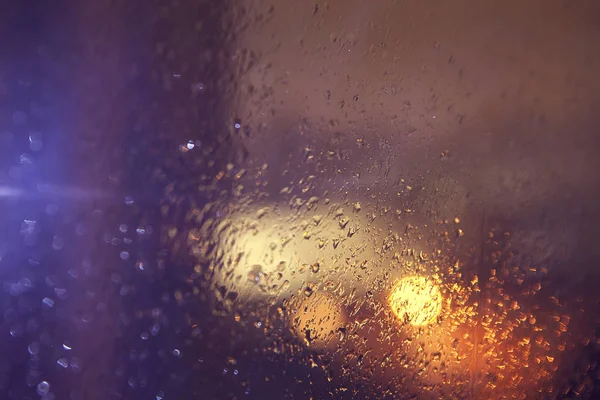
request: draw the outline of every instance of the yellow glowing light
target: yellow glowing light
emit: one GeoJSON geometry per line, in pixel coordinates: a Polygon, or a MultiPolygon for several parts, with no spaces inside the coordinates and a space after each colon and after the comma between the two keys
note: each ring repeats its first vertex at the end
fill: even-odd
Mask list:
{"type": "Polygon", "coordinates": [[[389,303],[395,315],[401,320],[414,326],[423,326],[431,323],[437,318],[441,311],[442,307],[442,298],[441,293],[438,287],[432,280],[422,276],[414,276],[404,278],[397,283],[394,287],[389,298],[389,303]]]}

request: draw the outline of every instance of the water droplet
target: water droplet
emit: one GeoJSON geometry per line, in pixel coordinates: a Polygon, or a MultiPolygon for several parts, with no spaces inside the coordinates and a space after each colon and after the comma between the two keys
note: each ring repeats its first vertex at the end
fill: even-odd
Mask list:
{"type": "Polygon", "coordinates": [[[120,284],[122,281],[121,275],[115,272],[111,274],[111,281],[116,284],[120,284]]]}
{"type": "Polygon", "coordinates": [[[51,392],[49,392],[49,393],[43,396],[42,395],[42,400],[53,400],[55,399],[55,395],[51,392]]]}
{"type": "Polygon", "coordinates": [[[68,368],[69,364],[69,362],[67,358],[66,357],[62,357],[57,360],[57,365],[63,368],[68,368]]]}
{"type": "Polygon", "coordinates": [[[76,232],[78,236],[83,236],[86,232],[86,228],[84,224],[82,223],[78,223],[76,227],[76,232]]]}
{"type": "Polygon", "coordinates": [[[164,393],[163,391],[159,391],[156,395],[156,400],[164,400],[164,393]]]}
{"type": "Polygon", "coordinates": [[[257,264],[258,265],[253,265],[250,269],[247,276],[249,280],[257,284],[260,283],[261,278],[263,277],[262,266],[257,264]]]}
{"type": "Polygon", "coordinates": [[[181,353],[179,349],[174,349],[172,352],[173,355],[177,357],[178,357],[182,354],[181,353]]]}
{"type": "Polygon", "coordinates": [[[34,220],[24,220],[22,224],[21,225],[21,229],[20,233],[25,236],[33,234],[35,230],[36,225],[36,221],[34,220]]]}
{"type": "Polygon", "coordinates": [[[332,245],[334,249],[337,249],[338,245],[339,247],[340,242],[340,238],[333,238],[332,241],[332,245]]]}
{"type": "Polygon", "coordinates": [[[56,250],[61,250],[64,246],[64,241],[61,237],[57,236],[54,236],[53,238],[52,247],[56,250]]]}
{"type": "Polygon", "coordinates": [[[128,226],[125,224],[121,224],[119,227],[119,231],[123,233],[127,233],[128,230],[128,226]]]}
{"type": "Polygon", "coordinates": [[[41,381],[37,386],[37,393],[41,396],[43,396],[49,393],[50,389],[50,384],[46,381],[41,381]]]}
{"type": "Polygon", "coordinates": [[[16,325],[10,328],[10,334],[13,338],[17,338],[22,336],[23,332],[23,327],[20,325],[16,325]]]}
{"type": "Polygon", "coordinates": [[[24,153],[20,155],[20,164],[25,165],[32,165],[33,163],[33,159],[31,155],[24,153]]]}
{"type": "Polygon", "coordinates": [[[30,355],[35,355],[39,353],[41,347],[39,342],[31,342],[28,347],[28,351],[30,355]]]}
{"type": "Polygon", "coordinates": [[[88,312],[89,313],[84,313],[81,318],[82,322],[87,323],[89,323],[93,321],[94,319],[94,315],[88,312]]]}
{"type": "Polygon", "coordinates": [[[77,357],[73,357],[71,360],[70,365],[71,369],[77,371],[79,371],[81,368],[81,362],[77,357]]]}
{"type": "Polygon", "coordinates": [[[320,268],[320,264],[317,262],[316,261],[313,265],[312,263],[311,270],[313,273],[317,273],[318,272],[320,268]]]}
{"type": "Polygon", "coordinates": [[[43,148],[43,144],[42,135],[39,133],[31,133],[29,136],[29,146],[32,151],[41,151],[43,148]]]}
{"type": "Polygon", "coordinates": [[[256,213],[256,218],[260,219],[261,218],[265,216],[269,211],[269,208],[267,207],[266,207],[259,209],[256,213]]]}
{"type": "Polygon", "coordinates": [[[62,345],[63,349],[67,351],[71,351],[72,350],[72,346],[70,342],[68,341],[64,341],[62,345]]]}
{"type": "Polygon", "coordinates": [[[18,282],[18,286],[21,288],[22,292],[25,292],[34,287],[34,286],[30,279],[26,278],[20,278],[18,282]]]}
{"type": "Polygon", "coordinates": [[[54,291],[58,298],[62,300],[64,300],[68,297],[68,293],[67,289],[63,288],[54,288],[54,291]]]}
{"type": "Polygon", "coordinates": [[[120,258],[125,261],[129,259],[129,253],[126,251],[122,251],[120,254],[120,258]]]}
{"type": "Polygon", "coordinates": [[[125,199],[125,204],[128,205],[132,205],[134,204],[134,200],[133,196],[126,196],[125,199]]]}
{"type": "Polygon", "coordinates": [[[56,284],[56,277],[50,275],[45,278],[45,282],[48,287],[54,287],[56,284]]]}

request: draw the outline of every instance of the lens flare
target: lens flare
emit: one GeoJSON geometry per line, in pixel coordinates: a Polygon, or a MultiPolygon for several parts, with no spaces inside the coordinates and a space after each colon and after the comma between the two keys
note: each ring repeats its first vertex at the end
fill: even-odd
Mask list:
{"type": "Polygon", "coordinates": [[[397,283],[394,287],[389,298],[389,303],[394,314],[401,320],[414,326],[422,326],[430,324],[437,318],[441,311],[442,307],[442,298],[441,293],[438,287],[432,280],[422,276],[414,276],[404,278],[397,283]]]}

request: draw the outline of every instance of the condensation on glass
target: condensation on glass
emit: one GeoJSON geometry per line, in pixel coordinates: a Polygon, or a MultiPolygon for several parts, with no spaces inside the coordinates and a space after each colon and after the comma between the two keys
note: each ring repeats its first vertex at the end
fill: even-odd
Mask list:
{"type": "Polygon", "coordinates": [[[259,354],[306,365],[311,375],[296,377],[308,398],[515,398],[594,397],[598,376],[596,370],[598,318],[593,236],[597,229],[588,219],[597,213],[592,199],[597,191],[595,144],[599,87],[594,72],[600,62],[592,48],[599,37],[598,24],[588,13],[598,8],[590,3],[578,10],[557,2],[469,2],[449,3],[328,1],[283,3],[255,0],[234,7],[239,27],[234,40],[237,87],[230,104],[230,124],[249,154],[244,162],[227,164],[214,178],[231,187],[230,196],[193,213],[203,224],[189,232],[188,247],[204,264],[201,271],[209,279],[216,310],[259,337],[253,343],[269,343],[259,354]]]}
{"type": "Polygon", "coordinates": [[[0,398],[57,399],[479,399],[598,398],[600,326],[597,260],[598,137],[600,8],[593,0],[569,4],[557,0],[456,2],[302,0],[221,2],[163,0],[150,3],[119,1],[34,11],[11,7],[6,32],[29,31],[0,66],[0,301],[1,307],[0,398]]]}

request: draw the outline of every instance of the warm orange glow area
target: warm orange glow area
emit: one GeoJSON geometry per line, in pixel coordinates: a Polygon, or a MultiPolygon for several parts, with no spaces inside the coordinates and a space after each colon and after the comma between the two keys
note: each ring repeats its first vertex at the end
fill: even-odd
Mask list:
{"type": "Polygon", "coordinates": [[[344,327],[346,323],[346,315],[341,306],[334,296],[328,294],[323,292],[317,292],[299,302],[298,306],[295,310],[296,314],[292,319],[292,326],[297,336],[303,340],[308,345],[314,348],[324,348],[333,346],[337,341],[337,336],[339,329],[344,327]]]}
{"type": "Polygon", "coordinates": [[[397,283],[394,287],[389,298],[389,303],[394,314],[402,321],[410,324],[414,326],[421,326],[431,324],[439,315],[442,308],[442,298],[441,293],[438,287],[432,280],[422,276],[414,276],[404,278],[397,283]]]}

